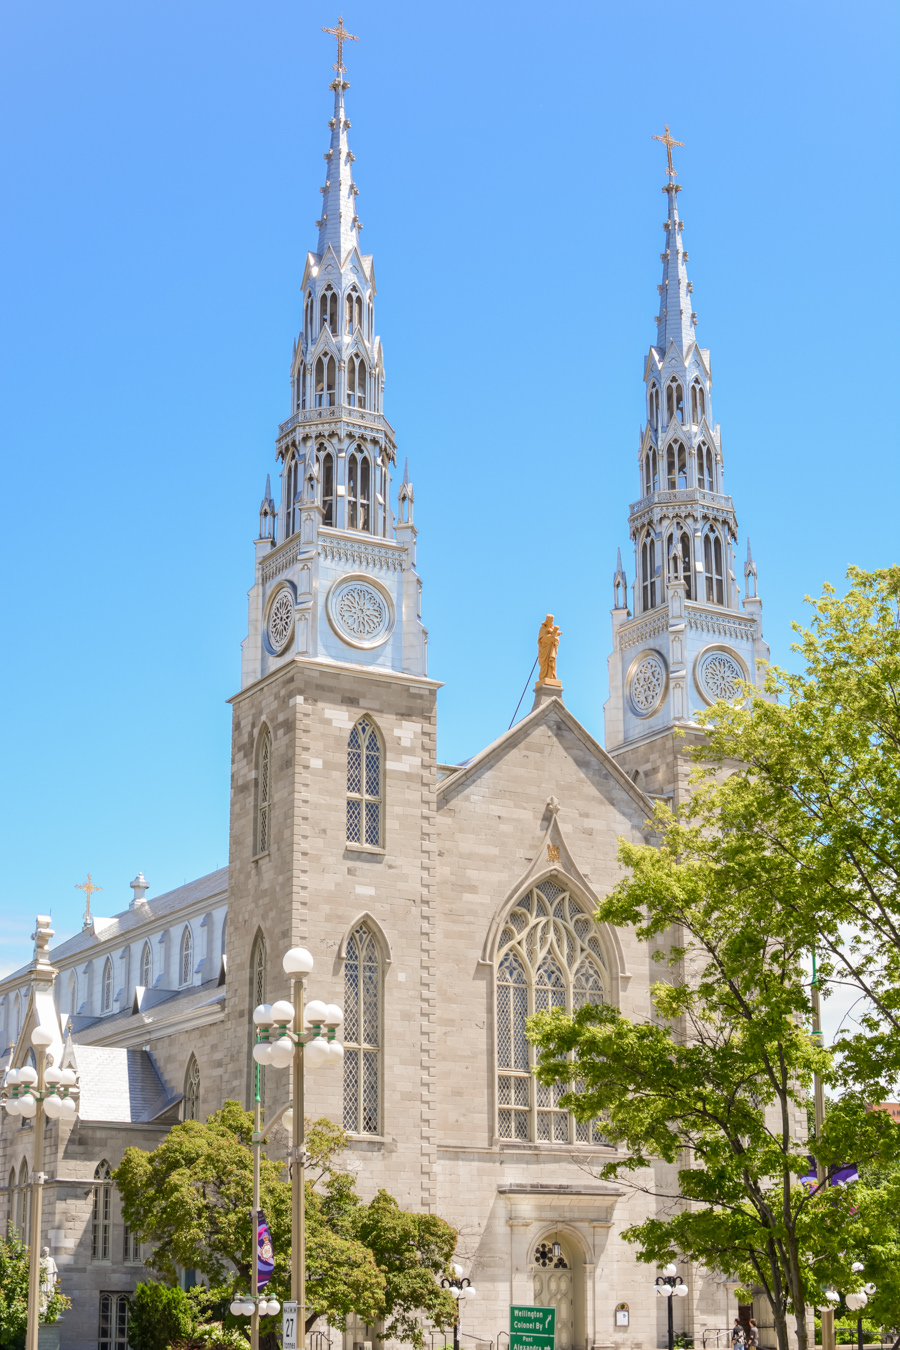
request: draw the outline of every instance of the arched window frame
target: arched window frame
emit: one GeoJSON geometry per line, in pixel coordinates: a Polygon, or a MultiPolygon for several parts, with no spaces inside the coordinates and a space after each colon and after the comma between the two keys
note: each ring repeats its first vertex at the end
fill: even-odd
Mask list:
{"type": "Polygon", "coordinates": [[[332,353],[326,350],[318,357],[315,366],[315,407],[332,407],[336,405],[336,362],[332,353]]]}
{"type": "Polygon", "coordinates": [[[659,569],[657,541],[652,532],[647,530],[642,538],[640,550],[640,558],[642,593],[642,608],[644,612],[651,610],[661,601],[660,589],[658,585],[658,573],[659,569]]]}
{"type": "Polygon", "coordinates": [[[673,491],[686,488],[688,484],[687,455],[684,444],[677,440],[669,443],[666,449],[666,482],[668,491],[673,491]]]}
{"type": "Polygon", "coordinates": [[[256,774],[254,846],[254,856],[259,857],[269,853],[270,841],[272,790],[272,734],[267,724],[263,724],[258,737],[256,760],[256,774]]]}
{"type": "Polygon", "coordinates": [[[100,999],[100,1011],[104,1014],[112,1012],[114,975],[111,957],[107,956],[102,967],[100,999]]]}
{"type": "Polygon", "coordinates": [[[302,492],[303,474],[303,465],[300,456],[295,452],[290,453],[283,472],[284,532],[285,540],[300,529],[300,514],[299,510],[302,492]]]}
{"type": "Polygon", "coordinates": [[[363,309],[361,295],[354,285],[345,296],[345,335],[350,335],[361,329],[363,309]]]}
{"type": "Polygon", "coordinates": [[[666,417],[667,425],[675,420],[684,424],[684,387],[680,379],[672,378],[666,386],[666,417]]]}
{"type": "Polygon", "coordinates": [[[179,945],[179,987],[189,986],[193,981],[194,947],[193,936],[191,927],[189,923],[184,926],[179,945]]]}
{"type": "Polygon", "coordinates": [[[704,556],[705,590],[707,603],[723,606],[725,602],[725,551],[720,533],[712,528],[705,533],[703,542],[704,556]]]}
{"type": "Polygon", "coordinates": [[[702,421],[706,414],[705,401],[705,391],[700,381],[696,380],[691,383],[691,418],[692,424],[697,425],[702,421]]]}
{"type": "Polygon", "coordinates": [[[692,538],[690,532],[685,525],[677,521],[667,540],[666,555],[668,561],[674,548],[677,553],[681,572],[681,578],[685,584],[685,599],[694,599],[693,560],[692,538]]]}
{"type": "Polygon", "coordinates": [[[347,460],[347,528],[371,533],[373,516],[372,507],[372,468],[370,458],[362,444],[357,443],[347,460]]]}
{"type": "Polygon", "coordinates": [[[338,296],[329,283],[320,295],[319,307],[320,323],[320,332],[324,327],[335,336],[338,331],[338,296]]]}
{"type": "Polygon", "coordinates": [[[97,1165],[94,1176],[91,1237],[91,1262],[108,1262],[110,1258],[112,1187],[110,1164],[104,1159],[97,1165]]]}
{"type": "Polygon", "coordinates": [[[658,452],[652,444],[647,447],[644,457],[643,495],[647,496],[658,490],[658,452]]]}
{"type": "Polygon", "coordinates": [[[182,1119],[186,1121],[191,1120],[200,1121],[200,1097],[201,1079],[199,1067],[196,1056],[192,1053],[189,1059],[185,1074],[182,1119]]]}
{"type": "Polygon", "coordinates": [[[549,877],[528,889],[510,908],[500,933],[495,957],[496,1137],[524,1142],[571,1144],[604,1142],[597,1121],[579,1123],[560,1103],[565,1087],[540,1085],[533,1076],[538,1054],[525,1035],[525,1019],[537,1011],[558,1006],[569,1015],[587,1002],[604,1002],[612,984],[603,943],[594,919],[562,877],[549,877]]]}
{"type": "Polygon", "coordinates": [[[344,1021],[342,1029],[344,1048],[343,1095],[343,1124],[348,1133],[365,1136],[381,1135],[383,1131],[383,981],[384,959],[376,933],[367,921],[356,924],[344,943],[344,1021]]]}
{"type": "Polygon", "coordinates": [[[151,986],[153,977],[152,970],[153,966],[152,959],[152,949],[149,941],[145,941],[142,949],[140,965],[139,980],[139,984],[143,987],[147,988],[151,986]]]}
{"type": "Polygon", "coordinates": [[[335,459],[333,454],[323,443],[317,447],[319,492],[323,513],[322,524],[331,528],[336,524],[335,459]]]}
{"type": "Polygon", "coordinates": [[[367,408],[367,365],[363,356],[351,354],[347,360],[346,401],[348,406],[363,409],[367,408]]]}
{"type": "Polygon", "coordinates": [[[306,295],[304,330],[307,342],[312,341],[314,337],[313,330],[314,301],[311,288],[306,295]]]}
{"type": "Polygon", "coordinates": [[[654,380],[649,387],[648,400],[648,418],[650,426],[655,430],[659,428],[659,408],[660,404],[659,393],[659,387],[654,380]]]}
{"type": "Polygon", "coordinates": [[[356,847],[383,849],[385,833],[385,756],[383,739],[375,720],[364,714],[353,727],[348,738],[347,763],[347,797],[346,838],[348,843],[356,847]]]}

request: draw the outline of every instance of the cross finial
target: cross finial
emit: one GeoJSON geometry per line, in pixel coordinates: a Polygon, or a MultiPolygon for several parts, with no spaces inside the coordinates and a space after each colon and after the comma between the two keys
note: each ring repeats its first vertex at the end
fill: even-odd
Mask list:
{"type": "Polygon", "coordinates": [[[358,36],[349,33],[343,26],[343,17],[341,14],[336,28],[323,27],[322,31],[335,37],[337,42],[337,61],[332,67],[339,75],[346,70],[343,64],[343,44],[345,40],[359,41],[358,36]]]}
{"type": "Polygon", "coordinates": [[[665,145],[667,153],[667,175],[671,178],[675,178],[677,171],[673,168],[672,151],[672,147],[675,146],[683,147],[684,143],[678,141],[671,137],[669,126],[665,124],[664,135],[653,135],[652,138],[661,142],[665,145]]]}
{"type": "Polygon", "coordinates": [[[91,895],[95,892],[102,890],[103,888],[93,884],[91,880],[91,875],[89,872],[86,883],[80,884],[76,884],[76,888],[84,891],[86,899],[86,910],[83,919],[85,927],[89,926],[91,919],[90,909],[91,895]]]}

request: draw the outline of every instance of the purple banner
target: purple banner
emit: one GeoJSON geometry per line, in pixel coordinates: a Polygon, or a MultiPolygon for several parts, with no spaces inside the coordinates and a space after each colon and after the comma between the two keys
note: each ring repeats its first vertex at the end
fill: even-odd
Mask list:
{"type": "Polygon", "coordinates": [[[261,1209],[258,1213],[258,1230],[257,1234],[258,1250],[257,1262],[258,1266],[258,1278],[257,1282],[258,1290],[263,1290],[270,1279],[274,1269],[274,1251],[271,1235],[263,1212],[261,1209]]]}

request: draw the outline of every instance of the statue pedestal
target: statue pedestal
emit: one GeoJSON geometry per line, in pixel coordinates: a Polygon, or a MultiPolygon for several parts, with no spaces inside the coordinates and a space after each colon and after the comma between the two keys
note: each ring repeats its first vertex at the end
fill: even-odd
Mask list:
{"type": "Polygon", "coordinates": [[[550,680],[536,683],[534,687],[534,701],[532,711],[552,698],[562,698],[563,686],[559,680],[550,680]]]}

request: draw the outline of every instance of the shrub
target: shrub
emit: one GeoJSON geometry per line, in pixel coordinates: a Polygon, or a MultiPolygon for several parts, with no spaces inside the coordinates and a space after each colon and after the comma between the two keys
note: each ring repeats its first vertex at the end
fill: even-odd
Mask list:
{"type": "Polygon", "coordinates": [[[131,1350],[169,1350],[173,1343],[190,1340],[193,1330],[192,1303],[183,1289],[152,1282],[138,1284],[130,1303],[128,1338],[131,1350]]]}

